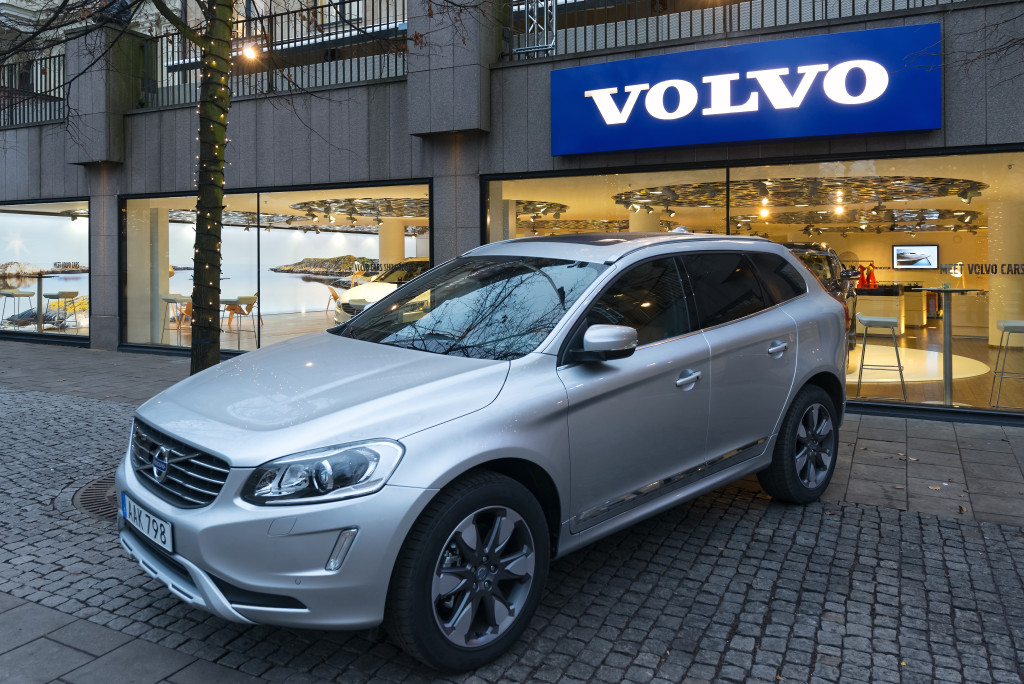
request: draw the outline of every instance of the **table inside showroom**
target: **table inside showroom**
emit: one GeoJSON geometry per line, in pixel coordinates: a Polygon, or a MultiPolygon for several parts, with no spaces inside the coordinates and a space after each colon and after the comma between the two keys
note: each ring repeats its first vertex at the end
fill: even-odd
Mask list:
{"type": "Polygon", "coordinates": [[[37,305],[36,309],[37,313],[37,331],[41,333],[43,329],[42,292],[42,282],[43,278],[51,278],[57,276],[40,272],[32,274],[18,274],[17,277],[26,278],[32,278],[37,280],[37,291],[36,293],[37,305]]]}
{"type": "Polygon", "coordinates": [[[944,406],[952,406],[952,346],[951,341],[952,335],[951,331],[952,305],[952,294],[964,294],[970,292],[980,292],[984,290],[976,288],[945,288],[939,287],[933,288],[921,287],[907,288],[916,291],[940,293],[942,297],[943,339],[943,372],[944,406]]]}

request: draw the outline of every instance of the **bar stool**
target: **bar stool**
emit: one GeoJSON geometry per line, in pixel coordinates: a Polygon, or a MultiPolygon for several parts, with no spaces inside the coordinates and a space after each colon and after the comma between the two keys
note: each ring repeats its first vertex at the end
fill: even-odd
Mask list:
{"type": "MultiPolygon", "coordinates": [[[[55,313],[55,326],[58,330],[63,329],[67,333],[67,320],[68,316],[67,309],[67,302],[78,297],[78,291],[60,291],[56,293],[44,293],[42,296],[48,300],[56,300],[58,312],[62,310],[64,315],[63,321],[63,325],[59,325],[60,321],[57,317],[57,313],[55,313]],[[60,305],[63,300],[63,306],[60,305]]],[[[77,329],[77,313],[73,312],[75,319],[77,329]]],[[[51,303],[47,302],[47,311],[51,303]]]]}
{"type": "MultiPolygon", "coordinates": [[[[1017,379],[1024,379],[1024,373],[1017,371],[1006,372],[1005,367],[1010,345],[1010,337],[1014,334],[1024,334],[1024,321],[1018,320],[999,320],[996,327],[1001,331],[1000,342],[997,351],[997,358],[994,365],[992,387],[990,391],[990,405],[994,407],[1000,407],[999,401],[1002,385],[1004,378],[1017,379]],[[998,389],[995,382],[997,377],[999,378],[998,389]],[[1000,367],[1000,355],[1003,359],[1000,367]],[[996,397],[993,403],[993,393],[996,397]]],[[[1022,408],[1019,406],[1002,406],[1008,408],[1022,408]]]]}
{"type": "Polygon", "coordinates": [[[873,370],[898,370],[903,394],[903,402],[907,401],[906,391],[902,363],[900,359],[895,331],[899,326],[899,319],[890,317],[880,317],[866,316],[857,312],[856,317],[862,327],[862,353],[858,377],[856,398],[862,398],[861,389],[863,370],[867,368],[873,370]],[[867,332],[869,328],[876,328],[889,329],[892,336],[893,345],[896,356],[896,364],[882,364],[864,365],[867,343],[867,332]]]}
{"type": "MultiPolygon", "coordinates": [[[[236,314],[240,317],[239,326],[237,330],[236,348],[240,349],[241,323],[242,317],[249,317],[251,321],[254,335],[254,343],[257,336],[254,307],[258,299],[258,293],[252,296],[242,296],[235,298],[225,298],[221,299],[221,303],[224,307],[221,313],[221,324],[223,330],[223,317],[226,312],[228,315],[228,320],[227,331],[230,332],[231,324],[233,319],[236,314]]],[[[263,325],[262,317],[260,314],[260,324],[263,325]]]]}
{"type": "Polygon", "coordinates": [[[0,310],[0,323],[6,322],[6,304],[8,298],[14,299],[14,304],[16,307],[16,314],[15,312],[16,321],[20,315],[20,299],[34,297],[35,293],[27,291],[23,291],[15,288],[16,289],[8,289],[0,290],[0,294],[4,299],[3,307],[0,310]]]}
{"type": "Polygon", "coordinates": [[[181,311],[181,306],[186,305],[192,301],[190,296],[178,294],[161,295],[161,299],[164,303],[163,320],[159,342],[162,344],[164,333],[167,329],[171,311],[174,310],[175,322],[175,327],[177,331],[177,346],[181,346],[181,326],[183,315],[181,311]]]}

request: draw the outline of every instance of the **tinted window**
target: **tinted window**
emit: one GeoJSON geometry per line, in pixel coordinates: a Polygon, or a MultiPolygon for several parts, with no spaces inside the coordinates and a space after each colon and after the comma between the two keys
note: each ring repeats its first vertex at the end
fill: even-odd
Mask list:
{"type": "Polygon", "coordinates": [[[542,258],[493,256],[456,259],[428,273],[421,280],[401,288],[356,316],[346,324],[329,332],[360,340],[448,355],[501,360],[514,359],[533,351],[547,336],[569,308],[606,267],[599,264],[542,258]]]}
{"type": "Polygon", "coordinates": [[[696,302],[701,327],[705,328],[724,323],[761,311],[768,306],[751,263],[740,253],[709,253],[683,256],[683,260],[690,279],[696,302]]]}
{"type": "Polygon", "coordinates": [[[633,327],[637,330],[639,345],[647,344],[690,332],[693,328],[690,323],[678,270],[673,259],[667,258],[638,265],[618,278],[593,306],[587,315],[586,323],[571,347],[582,348],[582,335],[585,328],[595,324],[622,325],[633,327]]]}
{"type": "Polygon", "coordinates": [[[775,302],[783,302],[800,295],[806,292],[806,284],[795,267],[780,255],[767,253],[752,253],[748,255],[755,265],[764,285],[775,302]]]}

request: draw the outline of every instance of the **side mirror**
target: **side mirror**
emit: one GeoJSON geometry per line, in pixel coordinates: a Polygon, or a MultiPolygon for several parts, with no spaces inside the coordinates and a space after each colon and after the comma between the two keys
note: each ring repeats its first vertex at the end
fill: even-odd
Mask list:
{"type": "Polygon", "coordinates": [[[858,279],[860,274],[859,269],[841,270],[841,278],[846,279],[858,279]]]}
{"type": "Polygon", "coordinates": [[[574,351],[574,360],[581,362],[598,362],[625,358],[633,354],[638,343],[637,330],[628,326],[596,324],[591,326],[585,331],[583,339],[583,349],[574,351]]]}

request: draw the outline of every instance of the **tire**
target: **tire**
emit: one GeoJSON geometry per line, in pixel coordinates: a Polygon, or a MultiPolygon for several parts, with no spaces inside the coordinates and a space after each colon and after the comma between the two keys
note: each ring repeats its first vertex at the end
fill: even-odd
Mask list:
{"type": "Polygon", "coordinates": [[[804,504],[817,500],[826,489],[835,470],[838,450],[838,426],[836,422],[837,412],[829,395],[820,387],[808,384],[797,395],[783,421],[770,466],[757,474],[763,489],[774,498],[791,503],[804,504]]]}
{"type": "Polygon", "coordinates": [[[414,524],[398,557],[389,588],[386,629],[404,650],[425,664],[440,670],[463,671],[479,667],[498,657],[517,641],[536,610],[547,576],[551,542],[543,509],[530,491],[516,481],[494,472],[479,472],[459,479],[441,491],[414,524]]]}

